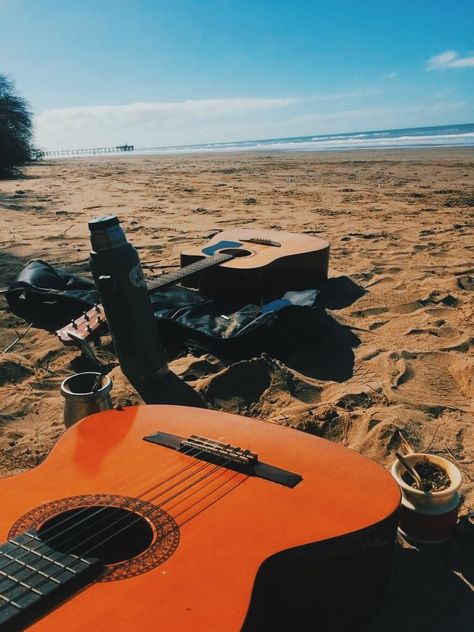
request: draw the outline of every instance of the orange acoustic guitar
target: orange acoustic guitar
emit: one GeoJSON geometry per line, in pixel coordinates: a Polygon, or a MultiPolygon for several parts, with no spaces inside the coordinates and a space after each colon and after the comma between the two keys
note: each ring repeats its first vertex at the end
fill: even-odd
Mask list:
{"type": "Polygon", "coordinates": [[[133,630],[172,632],[219,632],[283,630],[302,631],[352,629],[362,617],[375,608],[386,584],[394,540],[400,496],[397,484],[383,468],[352,450],[296,430],[216,411],[170,406],[143,406],[109,411],[89,416],[66,431],[43,464],[29,472],[1,480],[0,549],[0,630],[32,629],[36,631],[133,630]]]}
{"type": "MultiPolygon", "coordinates": [[[[162,275],[155,280],[147,283],[148,291],[152,293],[181,282],[200,289],[205,295],[238,297],[257,302],[260,298],[281,294],[290,289],[294,290],[312,288],[327,278],[329,257],[329,243],[317,237],[274,230],[248,229],[235,229],[218,233],[202,247],[193,248],[181,254],[181,268],[176,271],[162,275]]],[[[90,342],[108,330],[102,305],[98,304],[56,332],[60,340],[66,345],[80,345],[84,342],[90,342]]]]}

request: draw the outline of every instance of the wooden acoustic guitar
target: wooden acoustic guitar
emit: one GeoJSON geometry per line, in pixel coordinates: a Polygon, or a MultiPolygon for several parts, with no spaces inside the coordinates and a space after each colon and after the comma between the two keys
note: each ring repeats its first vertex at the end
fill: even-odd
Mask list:
{"type": "Polygon", "coordinates": [[[376,606],[388,578],[400,497],[398,486],[386,470],[356,452],[314,436],[285,427],[215,411],[171,406],[141,406],[103,412],[87,417],[66,431],[45,461],[32,471],[0,480],[0,604],[0,629],[10,631],[28,628],[39,632],[99,630],[105,632],[121,630],[222,632],[282,630],[305,631],[351,629],[376,606]]]}
{"type": "MultiPolygon", "coordinates": [[[[147,283],[148,291],[152,293],[178,283],[184,283],[191,287],[199,288],[205,295],[238,298],[253,301],[281,294],[288,290],[312,288],[328,277],[329,243],[317,237],[281,231],[253,229],[235,229],[219,233],[203,246],[187,250],[181,254],[181,268],[176,271],[162,275],[155,280],[147,283]]],[[[59,338],[65,345],[76,345],[94,340],[108,330],[103,307],[98,304],[56,332],[59,338]]]]}

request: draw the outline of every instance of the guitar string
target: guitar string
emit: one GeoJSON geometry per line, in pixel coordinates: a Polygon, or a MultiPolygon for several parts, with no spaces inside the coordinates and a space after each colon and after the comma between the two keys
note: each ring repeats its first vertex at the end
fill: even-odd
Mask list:
{"type": "MultiPolygon", "coordinates": [[[[117,486],[114,485],[114,489],[108,493],[112,495],[120,495],[120,492],[125,493],[126,489],[133,486],[137,486],[148,478],[148,472],[131,481],[126,475],[120,479],[117,486]]],[[[77,508],[80,510],[76,514],[67,516],[58,523],[52,526],[47,528],[42,532],[42,536],[44,536],[52,530],[56,529],[66,523],[76,519],[84,511],[86,511],[91,507],[77,508]]],[[[200,464],[193,462],[158,482],[155,482],[151,489],[166,483],[173,478],[200,464]]],[[[164,465],[174,465],[175,459],[170,458],[164,465]]],[[[186,451],[180,452],[181,454],[186,455],[192,452],[193,448],[191,447],[186,451]]],[[[69,527],[63,531],[57,534],[56,538],[69,530],[69,527]]],[[[83,494],[83,496],[95,496],[97,492],[93,494],[83,494]]],[[[107,492],[100,492],[106,496],[107,492]]],[[[81,522],[76,522],[74,526],[76,526],[81,522]]],[[[148,493],[145,490],[143,494],[148,493]]],[[[110,482],[115,483],[115,481],[110,482]]]]}
{"type": "MultiPolygon", "coordinates": [[[[100,546],[102,546],[116,536],[127,529],[132,527],[135,523],[149,515],[155,510],[151,509],[128,525],[126,525],[116,532],[99,543],[94,545],[86,551],[83,555],[88,555],[93,551],[100,546]]],[[[241,475],[245,477],[239,482],[243,482],[249,478],[249,476],[239,472],[234,472],[227,481],[217,487],[201,499],[196,502],[192,505],[179,512],[176,516],[178,516],[189,511],[193,507],[198,505],[202,500],[207,499],[217,490],[222,490],[224,486],[237,476],[241,475]]],[[[198,491],[202,491],[205,487],[219,478],[224,473],[229,472],[222,466],[216,466],[215,470],[220,470],[214,480],[209,481],[200,488],[188,496],[189,497],[193,495],[198,491]]],[[[201,510],[180,524],[176,523],[178,527],[181,527],[208,507],[203,507],[201,510]]],[[[159,506],[160,508],[174,498],[172,497],[165,501],[159,506]]],[[[201,478],[203,479],[212,474],[212,472],[201,478]]],[[[217,499],[211,503],[214,504],[217,499]]]]}
{"type": "MultiPolygon", "coordinates": [[[[105,513],[107,508],[111,506],[115,507],[118,505],[100,506],[91,515],[89,511],[94,505],[80,507],[78,512],[63,519],[61,522],[46,529],[41,533],[41,537],[34,535],[29,535],[39,543],[39,546],[35,549],[35,553],[41,553],[41,547],[48,547],[47,542],[43,539],[45,536],[68,522],[72,522],[72,524],[55,535],[52,539],[61,540],[62,544],[67,543],[71,538],[76,538],[81,532],[74,534],[68,538],[63,539],[64,535],[69,531],[76,528],[83,523],[90,523],[90,525],[82,528],[82,532],[88,531],[91,528],[102,522],[102,519],[94,520],[95,517],[101,513],[105,513]],[[86,515],[80,521],[75,521],[81,514],[86,515]]],[[[142,492],[141,496],[144,496],[160,485],[164,484],[184,472],[196,466],[196,464],[192,463],[181,470],[177,472],[160,483],[142,492]]],[[[26,558],[30,553],[26,548],[22,555],[16,556],[16,561],[20,562],[26,558]]],[[[121,509],[133,504],[137,497],[129,497],[125,505],[120,505],[121,509]]],[[[12,564],[12,560],[8,559],[5,563],[0,566],[0,574],[3,574],[3,570],[12,564]]],[[[14,539],[8,541],[14,543],[14,539]]],[[[105,520],[108,517],[104,516],[105,520]]],[[[61,560],[61,557],[56,560],[61,560]]]]}
{"type": "MultiPolygon", "coordinates": [[[[197,481],[188,485],[182,490],[174,494],[160,504],[154,506],[149,510],[143,514],[138,514],[138,517],[129,524],[126,525],[119,530],[84,552],[82,555],[84,557],[99,546],[102,546],[111,539],[115,537],[122,532],[148,516],[158,508],[159,510],[164,505],[203,480],[204,480],[217,471],[226,472],[226,465],[232,460],[232,456],[221,465],[217,465],[209,472],[200,477],[197,481]]],[[[72,548],[63,555],[74,554],[73,551],[95,536],[122,522],[123,522],[124,516],[104,529],[101,530],[72,548]]],[[[28,587],[30,591],[37,591],[40,587],[64,572],[63,568],[57,574],[49,575],[47,579],[33,586],[28,587]]],[[[47,566],[56,566],[56,564],[49,562],[44,568],[38,568],[35,572],[44,571],[47,566]]],[[[72,570],[75,563],[81,563],[81,558],[67,566],[72,570]]],[[[162,494],[158,494],[146,501],[149,503],[162,494]]],[[[18,586],[13,585],[2,594],[6,594],[10,590],[18,586]]],[[[0,605],[0,610],[9,604],[0,605]]],[[[28,579],[36,574],[28,576],[28,579]]],[[[219,473],[216,479],[221,475],[219,473]]],[[[128,520],[128,516],[124,517],[128,520]]],[[[26,578],[21,581],[26,581],[26,578]]]]}
{"type": "MultiPolygon", "coordinates": [[[[72,554],[75,549],[80,546],[83,546],[84,543],[91,539],[95,538],[100,533],[108,531],[118,523],[125,520],[127,520],[131,517],[127,515],[120,518],[113,523],[100,530],[85,540],[74,546],[68,551],[63,553],[59,558],[56,558],[55,562],[60,562],[61,558],[66,558],[68,554],[72,554]]],[[[25,582],[32,577],[34,577],[39,572],[43,572],[50,566],[57,567],[57,564],[52,563],[49,561],[44,565],[33,570],[36,571],[32,573],[26,577],[24,577],[22,581],[25,582]]],[[[179,493],[171,496],[163,501],[162,501],[161,505],[156,505],[149,510],[152,512],[161,507],[175,497],[179,496],[179,493]]],[[[147,501],[148,503],[152,500],[154,500],[159,497],[164,493],[178,486],[173,486],[162,492],[158,493],[152,498],[147,501]]],[[[212,472],[199,479],[190,485],[184,488],[183,492],[190,488],[211,474],[212,472]]],[[[142,499],[146,494],[151,492],[148,490],[141,495],[142,499]]],[[[115,505],[115,507],[122,509],[124,508],[124,504],[119,506],[115,505]]],[[[229,471],[224,468],[220,468],[222,473],[229,471]]],[[[33,587],[36,589],[41,585],[43,585],[43,582],[33,587]]],[[[186,477],[182,482],[188,480],[193,477],[186,477]]],[[[100,542],[93,547],[101,546],[103,544],[100,542]]],[[[63,544],[72,538],[68,538],[63,542],[60,543],[63,544]]],[[[68,564],[69,568],[73,568],[73,564],[68,564]]],[[[95,528],[96,524],[95,522],[91,526],[95,528]]],[[[134,522],[126,526],[133,526],[134,522]]],[[[116,534],[113,534],[109,537],[115,537],[116,534]]],[[[206,466],[210,466],[212,464],[207,463],[206,466]]],[[[212,470],[215,471],[219,466],[216,467],[212,470]]],[[[54,576],[49,575],[50,578],[54,578],[54,576]]],[[[89,529],[83,530],[83,533],[88,530],[89,529]]],[[[11,589],[15,588],[15,586],[11,586],[11,589]]],[[[31,551],[27,551],[27,554],[32,552],[31,551]]],[[[196,472],[193,476],[195,475],[200,472],[196,472]]],[[[63,570],[60,570],[59,573],[63,572],[63,570]]],[[[11,559],[8,563],[12,563],[11,559]]],[[[107,510],[107,507],[102,508],[107,510]]],[[[199,469],[205,469],[204,467],[199,469]]],[[[53,539],[56,537],[58,536],[54,536],[53,539]]],[[[139,516],[142,514],[138,514],[139,516]]],[[[44,556],[42,556],[44,560],[44,556]]],[[[137,500],[136,499],[131,500],[137,500]]],[[[54,548],[54,546],[51,547],[54,548]]]]}
{"type": "MultiPolygon", "coordinates": [[[[149,489],[144,491],[141,495],[148,493],[152,490],[190,469],[197,467],[198,468],[202,465],[197,461],[190,464],[179,470],[172,475],[156,484],[149,489]]],[[[43,537],[48,532],[72,520],[76,519],[79,514],[88,512],[87,511],[91,508],[86,506],[77,513],[66,517],[59,523],[45,530],[42,534],[43,537]]],[[[89,514],[88,519],[92,519],[96,515],[101,512],[107,510],[107,505],[99,509],[91,515],[89,514]]],[[[13,561],[9,560],[4,564],[0,565],[0,572],[6,567],[10,565],[13,561]]],[[[17,560],[21,562],[30,552],[26,550],[23,555],[17,557],[17,560]]],[[[81,524],[79,522],[66,529],[55,536],[58,537],[78,524],[81,524]]],[[[37,541],[41,543],[40,546],[46,546],[46,543],[42,541],[39,537],[34,536],[37,541]]],[[[183,451],[182,454],[186,455],[192,452],[194,448],[190,447],[187,451],[183,451]]],[[[133,482],[132,485],[137,484],[138,480],[143,480],[147,476],[146,474],[133,482]]],[[[130,505],[137,498],[141,496],[130,498],[128,504],[130,505]]],[[[174,459],[168,459],[168,463],[172,463],[174,459]]],[[[195,455],[199,457],[202,451],[195,455]]],[[[14,542],[13,540],[9,539],[8,542],[14,542]]],[[[130,485],[129,481],[125,484],[130,485]]]]}
{"type": "MultiPolygon", "coordinates": [[[[132,498],[126,503],[126,506],[130,506],[135,500],[140,498],[154,489],[158,489],[157,488],[164,483],[162,482],[155,484],[152,488],[146,490],[139,495],[132,498]]],[[[201,454],[205,452],[205,450],[196,451],[196,449],[191,446],[188,451],[182,453],[187,454],[194,450],[197,453],[193,456],[197,457],[201,454]]],[[[199,471],[209,466],[208,462],[204,467],[198,462],[194,462],[190,465],[194,466],[198,466],[197,470],[199,471]]],[[[101,512],[106,511],[107,505],[95,511],[93,515],[89,516],[90,520],[94,516],[101,512]]],[[[43,546],[45,543],[41,541],[38,537],[34,536],[36,540],[40,541],[43,546]]],[[[186,469],[190,469],[190,466],[186,466],[182,471],[185,471],[186,469]]],[[[24,557],[30,553],[27,549],[24,557]]],[[[173,477],[182,473],[178,471],[173,477]]],[[[11,562],[10,560],[4,567],[9,565],[11,562]]],[[[196,474],[191,474],[193,475],[187,477],[190,478],[196,474]]],[[[184,481],[180,481],[178,485],[182,483],[184,481]]],[[[88,509],[87,507],[83,509],[86,511],[88,509]]],[[[172,485],[169,489],[173,489],[172,485]]],[[[41,556],[40,552],[37,554],[41,556]]],[[[67,553],[63,554],[67,556],[67,553]]],[[[186,478],[184,480],[188,480],[186,478]]],[[[162,494],[158,494],[158,496],[162,494]]]]}
{"type": "MultiPolygon", "coordinates": [[[[174,475],[155,484],[151,489],[157,488],[158,486],[163,484],[187,470],[196,467],[200,468],[200,463],[194,461],[189,465],[184,467],[181,471],[175,472],[174,475]]],[[[82,509],[77,513],[71,516],[64,518],[62,522],[51,527],[55,529],[61,525],[77,518],[78,514],[87,512],[90,506],[82,509]]],[[[31,553],[27,548],[24,553],[16,558],[20,563],[31,553]]],[[[91,521],[99,512],[107,510],[107,506],[105,506],[95,512],[91,515],[89,513],[88,517],[91,521]]],[[[48,546],[38,536],[30,536],[40,543],[38,550],[43,546],[48,546]]],[[[7,567],[13,562],[8,559],[5,564],[0,566],[0,574],[3,574],[2,569],[7,567]]],[[[187,455],[196,449],[191,446],[187,449],[183,450],[182,454],[187,455]]],[[[206,450],[201,450],[195,453],[195,457],[199,457],[206,450]]],[[[171,457],[167,460],[167,463],[171,463],[176,460],[171,457]]],[[[131,505],[136,496],[130,499],[128,504],[131,505]]],[[[131,485],[136,485],[140,479],[136,479],[131,485]]],[[[147,494],[151,490],[145,490],[141,495],[147,494]]],[[[130,486],[129,480],[126,485],[130,486]]],[[[42,535],[46,534],[46,529],[45,531],[42,535]]],[[[146,475],[141,477],[142,480],[146,475]]],[[[38,555],[42,555],[39,551],[38,555]]]]}
{"type": "MultiPolygon", "coordinates": [[[[178,525],[179,529],[186,524],[218,501],[222,499],[247,480],[248,475],[241,478],[236,483],[232,483],[236,477],[242,474],[238,472],[234,472],[230,478],[222,484],[210,491],[205,498],[208,498],[217,491],[221,491],[221,494],[205,506],[201,508],[178,525]],[[228,489],[224,489],[227,484],[228,489]]],[[[39,587],[51,580],[47,578],[46,580],[34,586],[30,586],[23,582],[23,586],[30,592],[33,591],[37,592],[39,587]]],[[[201,490],[217,480],[221,475],[230,472],[222,467],[220,472],[214,480],[209,481],[202,486],[201,490]]],[[[162,543],[165,538],[169,536],[169,532],[164,531],[154,544],[156,546],[162,543]]],[[[23,607],[14,601],[0,595],[4,599],[8,602],[4,607],[6,607],[12,604],[19,609],[23,607]]],[[[192,509],[193,504],[175,515],[175,518],[192,509]]],[[[197,493],[194,491],[186,497],[186,499],[197,493]]],[[[201,501],[197,501],[194,505],[195,506],[201,501]]],[[[100,543],[91,549],[101,545],[100,543]]],[[[180,503],[176,503],[173,507],[180,503]]],[[[1,611],[3,606],[0,606],[1,611]]],[[[20,601],[22,596],[20,594],[20,601]]]]}
{"type": "MultiPolygon", "coordinates": [[[[49,581],[54,580],[54,578],[59,576],[66,569],[60,568],[58,573],[49,574],[45,581],[41,581],[33,586],[25,586],[31,591],[36,591],[43,585],[49,581]]],[[[53,568],[57,569],[57,564],[52,563],[49,560],[46,565],[36,568],[34,573],[30,575],[26,578],[23,578],[23,582],[24,582],[34,576],[37,576],[38,572],[42,573],[44,571],[49,567],[53,567],[53,568]]],[[[10,590],[19,587],[16,585],[11,585],[10,589],[5,590],[3,594],[6,594],[10,590]]],[[[68,563],[67,567],[73,570],[75,563],[73,562],[69,564],[68,563]]],[[[78,545],[74,547],[68,552],[72,554],[75,549],[78,545]]],[[[100,541],[97,545],[94,545],[94,548],[101,545],[100,541]]],[[[156,511],[156,506],[151,509],[151,511],[156,511]]],[[[176,497],[176,494],[170,497],[171,498],[176,497]]],[[[80,559],[75,562],[80,563],[80,559]]],[[[132,524],[126,526],[133,526],[133,522],[132,524]]],[[[112,527],[116,524],[112,523],[112,527]]],[[[192,486],[188,486],[186,489],[192,486]]],[[[168,499],[163,502],[167,502],[168,499]]],[[[148,515],[148,511],[145,515],[148,515]]],[[[119,522],[121,521],[116,521],[116,523],[119,522]]],[[[103,531],[102,529],[99,533],[103,531]]],[[[202,476],[200,480],[203,478],[202,476]]],[[[0,608],[1,611],[1,605],[0,608]]]]}
{"type": "MultiPolygon", "coordinates": [[[[204,474],[194,482],[189,484],[181,490],[172,495],[147,511],[143,514],[138,514],[137,518],[114,533],[81,554],[86,556],[99,546],[102,546],[111,539],[114,538],[123,531],[131,527],[135,524],[155,511],[157,506],[161,510],[164,505],[178,497],[216,472],[220,471],[220,474],[224,472],[224,465],[215,465],[210,471],[204,474]]],[[[114,527],[128,519],[128,515],[120,518],[110,525],[104,528],[80,543],[80,546],[82,546],[97,535],[114,527]]],[[[146,501],[150,503],[161,495],[157,494],[146,501]]],[[[79,545],[76,545],[69,553],[73,552],[79,545]]],[[[227,461],[230,462],[232,458],[227,461]]],[[[220,475],[218,473],[217,479],[220,475]]]]}
{"type": "MultiPolygon", "coordinates": [[[[167,513],[169,513],[175,508],[179,506],[179,505],[198,493],[213,482],[213,479],[208,480],[201,488],[193,489],[189,494],[179,497],[177,501],[166,509],[167,513]]],[[[231,470],[222,469],[216,478],[225,474],[231,470]]],[[[180,514],[173,514],[173,518],[176,522],[176,516],[180,514]]]]}
{"type": "MultiPolygon", "coordinates": [[[[244,483],[249,477],[249,475],[245,475],[245,477],[238,480],[236,485],[232,487],[227,491],[225,491],[215,500],[210,504],[213,504],[225,496],[232,491],[238,486],[244,483]]],[[[206,505],[208,506],[202,508],[194,514],[187,519],[182,522],[178,524],[179,528],[183,527],[187,523],[201,513],[211,505],[206,505]]],[[[231,483],[230,482],[237,477],[240,473],[235,471],[234,475],[229,478],[227,482],[231,483]]],[[[175,518],[183,513],[188,510],[185,510],[176,515],[175,518]]],[[[222,485],[219,489],[223,489],[225,485],[222,485]]]]}
{"type": "MultiPolygon", "coordinates": [[[[220,495],[212,500],[207,506],[202,507],[196,512],[177,526],[182,527],[191,520],[227,495],[247,480],[250,476],[246,475],[233,484],[235,478],[243,474],[235,471],[225,482],[214,489],[204,497],[204,499],[208,498],[217,491],[221,491],[220,495]],[[227,484],[228,489],[225,489],[227,484]]],[[[230,471],[224,467],[217,467],[221,470],[216,477],[203,485],[199,492],[204,488],[224,474],[230,471]]],[[[41,582],[33,587],[28,585],[25,586],[28,590],[37,592],[39,587],[51,580],[47,578],[46,580],[41,582]]],[[[155,543],[155,545],[159,545],[165,538],[169,536],[169,532],[164,531],[162,535],[155,543]]],[[[177,514],[177,516],[192,510],[193,504],[177,514]]],[[[85,554],[92,552],[91,551],[103,544],[99,543],[90,548],[85,554]]],[[[10,600],[9,601],[18,608],[22,608],[22,606],[10,600]]],[[[134,525],[132,523],[131,525],[127,525],[120,530],[123,531],[134,525]]],[[[61,570],[58,574],[48,577],[53,578],[58,576],[65,570],[61,570]]],[[[0,612],[5,607],[6,607],[10,604],[0,606],[0,612]]],[[[194,492],[186,497],[188,498],[197,492],[194,492]]],[[[201,500],[195,503],[194,506],[198,505],[201,500]]],[[[149,515],[148,511],[143,517],[149,515]]],[[[21,594],[18,600],[21,600],[22,596],[21,594]]],[[[68,567],[72,569],[72,564],[68,567]]],[[[111,538],[115,537],[115,533],[111,538]]]]}
{"type": "MultiPolygon", "coordinates": [[[[110,506],[125,509],[133,505],[138,498],[144,500],[146,495],[158,487],[159,486],[154,486],[146,490],[136,497],[130,497],[124,505],[116,505],[102,506],[92,514],[87,516],[78,522],[69,527],[56,536],[52,536],[53,541],[61,538],[61,545],[64,545],[72,539],[76,539],[79,534],[74,534],[63,540],[62,536],[69,531],[79,525],[87,522],[91,523],[87,527],[83,527],[80,533],[82,535],[108,518],[105,514],[102,519],[92,519],[101,513],[105,513],[110,506]]],[[[196,469],[197,471],[181,480],[175,484],[163,490],[154,497],[157,498],[178,486],[183,482],[191,478],[210,465],[207,464],[196,469]]],[[[86,512],[89,508],[85,508],[86,512]]]]}
{"type": "MultiPolygon", "coordinates": [[[[67,557],[67,553],[63,553],[62,555],[58,557],[54,560],[42,554],[38,549],[46,545],[39,538],[30,535],[31,538],[36,540],[36,541],[40,542],[40,547],[32,551],[31,548],[21,545],[20,546],[25,549],[24,555],[18,556],[13,560],[9,558],[4,566],[5,568],[15,562],[17,562],[31,554],[36,555],[40,557],[40,561],[45,560],[47,564],[41,565],[41,564],[35,567],[24,563],[21,564],[33,573],[23,576],[21,581],[16,579],[17,584],[12,584],[8,589],[4,591],[4,595],[10,590],[18,588],[18,584],[22,585],[23,587],[35,592],[37,592],[37,588],[45,583],[45,582],[40,582],[40,584],[36,586],[30,586],[27,582],[32,578],[38,576],[38,574],[44,575],[46,576],[46,583],[48,580],[48,576],[54,579],[54,576],[47,572],[48,568],[58,569],[58,565],[71,567],[74,565],[70,564],[68,565],[66,561],[61,565],[60,561],[66,557],[67,557]]],[[[12,576],[2,571],[0,573],[4,575],[8,579],[12,579],[12,576]]],[[[0,597],[7,601],[7,598],[0,594],[0,597]]],[[[149,493],[151,491],[147,489],[145,493],[149,493]]],[[[64,569],[64,568],[59,570],[61,573],[64,569]]],[[[156,495],[158,496],[162,495],[163,493],[156,495]]],[[[123,503],[122,506],[118,506],[123,509],[123,503]]],[[[168,488],[172,490],[172,487],[168,488]]],[[[130,503],[126,503],[127,505],[130,503]]]]}

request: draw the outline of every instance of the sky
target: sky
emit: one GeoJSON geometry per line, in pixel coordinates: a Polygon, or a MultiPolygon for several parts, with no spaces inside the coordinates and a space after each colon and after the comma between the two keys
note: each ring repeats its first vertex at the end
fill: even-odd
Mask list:
{"type": "Polygon", "coordinates": [[[93,147],[129,143],[139,147],[180,145],[474,122],[474,0],[194,0],[0,0],[0,72],[15,80],[17,91],[29,101],[34,114],[36,144],[46,149],[93,147]]]}

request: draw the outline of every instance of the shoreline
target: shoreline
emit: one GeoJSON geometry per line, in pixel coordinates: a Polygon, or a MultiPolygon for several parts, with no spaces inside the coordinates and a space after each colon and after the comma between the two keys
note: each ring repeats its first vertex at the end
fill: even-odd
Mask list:
{"type": "Polygon", "coordinates": [[[262,148],[235,150],[202,150],[194,151],[190,150],[171,152],[151,152],[136,150],[132,152],[114,153],[99,155],[79,155],[47,157],[43,159],[44,164],[54,161],[85,160],[128,160],[158,157],[181,158],[185,157],[196,158],[200,156],[208,158],[214,156],[217,160],[221,156],[228,159],[241,156],[260,157],[265,154],[276,155],[289,155],[306,156],[326,154],[339,156],[345,153],[352,155],[353,153],[370,155],[374,153],[390,154],[415,153],[446,153],[463,152],[470,153],[474,152],[474,146],[463,146],[449,146],[399,147],[383,148],[375,147],[371,148],[317,149],[312,150],[304,149],[260,149],[262,148]]]}
{"type": "MultiPolygon", "coordinates": [[[[134,148],[141,154],[154,154],[175,155],[203,153],[219,153],[247,151],[255,152],[264,151],[345,151],[371,149],[389,150],[399,148],[403,149],[432,148],[442,149],[452,147],[465,148],[474,147],[474,123],[456,124],[389,129],[325,133],[316,133],[298,136],[236,140],[147,146],[126,145],[134,148]]],[[[89,147],[91,156],[100,153],[100,148],[89,147]]],[[[79,151],[86,156],[84,147],[68,150],[55,150],[58,151],[79,151]]],[[[125,145],[113,145],[114,150],[125,145]]]]}

